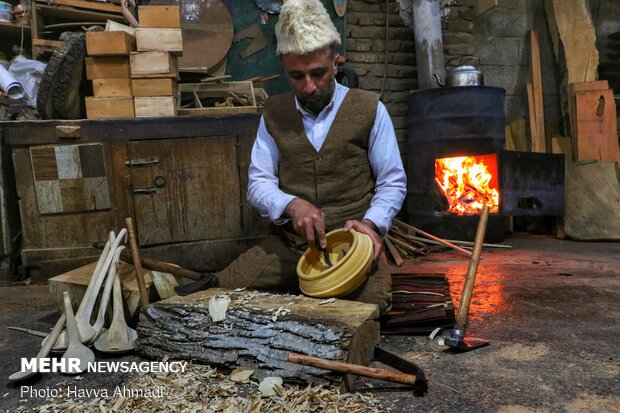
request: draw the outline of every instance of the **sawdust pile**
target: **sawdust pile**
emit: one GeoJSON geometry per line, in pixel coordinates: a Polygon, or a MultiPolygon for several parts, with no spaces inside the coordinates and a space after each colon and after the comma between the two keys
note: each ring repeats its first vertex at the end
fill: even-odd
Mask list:
{"type": "Polygon", "coordinates": [[[274,388],[276,395],[271,397],[263,397],[258,390],[256,382],[242,385],[229,381],[225,375],[210,367],[206,366],[188,364],[185,373],[171,373],[167,375],[142,375],[125,385],[125,389],[143,392],[147,389],[154,389],[163,386],[164,397],[140,397],[117,395],[112,397],[86,400],[56,399],[53,402],[35,407],[19,408],[18,413],[32,412],[41,413],[90,413],[129,412],[154,413],[167,412],[190,413],[194,412],[217,413],[257,413],[262,412],[281,413],[330,412],[365,413],[370,412],[385,412],[391,410],[370,394],[354,393],[340,394],[337,389],[331,389],[320,386],[301,388],[297,386],[278,386],[274,388]]]}

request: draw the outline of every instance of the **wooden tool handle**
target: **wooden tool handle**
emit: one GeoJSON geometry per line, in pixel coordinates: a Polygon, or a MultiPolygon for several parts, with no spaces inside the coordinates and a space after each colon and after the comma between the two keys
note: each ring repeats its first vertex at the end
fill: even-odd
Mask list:
{"type": "Polygon", "coordinates": [[[398,226],[404,229],[416,232],[421,234],[427,237],[443,244],[447,246],[468,256],[472,256],[472,252],[471,252],[456,245],[441,238],[435,236],[411,225],[405,223],[394,218],[393,222],[398,226]]]}
{"type": "Polygon", "coordinates": [[[140,300],[143,307],[147,307],[149,303],[148,294],[146,289],[146,285],[144,279],[142,267],[137,244],[134,229],[133,222],[131,217],[127,217],[125,220],[127,229],[129,236],[130,245],[134,268],[135,268],[136,277],[140,295],[140,300]]]}
{"type": "Polygon", "coordinates": [[[381,380],[411,385],[415,385],[417,376],[404,373],[391,371],[360,365],[332,360],[328,360],[294,353],[288,353],[288,361],[292,363],[306,365],[332,371],[348,374],[349,373],[381,380]]]}
{"type": "Polygon", "coordinates": [[[472,293],[479,263],[489,215],[489,206],[485,205],[482,211],[475,238],[474,245],[462,294],[458,311],[456,325],[456,329],[464,330],[468,319],[468,313],[472,296],[472,293]]]}
{"type": "MultiPolygon", "coordinates": [[[[170,263],[147,257],[141,256],[140,261],[143,266],[154,270],[169,273],[178,278],[184,278],[196,281],[201,280],[201,274],[198,272],[183,268],[170,263]]],[[[132,263],[133,261],[131,253],[127,251],[123,251],[121,254],[121,259],[128,263],[132,263]]],[[[102,244],[97,243],[92,246],[98,249],[102,249],[102,244]]]]}

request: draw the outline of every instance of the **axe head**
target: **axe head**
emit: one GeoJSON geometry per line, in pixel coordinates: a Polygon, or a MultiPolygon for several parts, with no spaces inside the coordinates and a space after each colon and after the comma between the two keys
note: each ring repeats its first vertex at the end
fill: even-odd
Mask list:
{"type": "Polygon", "coordinates": [[[180,296],[184,296],[200,291],[205,290],[219,286],[219,281],[215,273],[202,273],[199,280],[186,284],[182,284],[174,288],[174,291],[180,296]]]}

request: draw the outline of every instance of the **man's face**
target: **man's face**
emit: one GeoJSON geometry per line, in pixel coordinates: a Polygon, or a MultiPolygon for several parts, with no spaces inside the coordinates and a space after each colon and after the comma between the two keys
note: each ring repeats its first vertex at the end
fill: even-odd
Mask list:
{"type": "Polygon", "coordinates": [[[282,60],[288,80],[294,93],[302,105],[317,114],[328,104],[332,96],[334,88],[334,77],[336,73],[336,60],[337,56],[332,56],[331,49],[327,48],[304,55],[282,55],[282,60]]]}

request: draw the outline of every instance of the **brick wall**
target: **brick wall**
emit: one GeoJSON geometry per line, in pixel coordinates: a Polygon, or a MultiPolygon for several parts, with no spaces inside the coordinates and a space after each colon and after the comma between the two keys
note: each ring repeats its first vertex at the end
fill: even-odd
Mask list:
{"type": "Polygon", "coordinates": [[[382,0],[375,2],[370,2],[362,0],[349,0],[347,4],[347,13],[346,66],[354,70],[360,78],[360,88],[380,93],[382,88],[385,65],[385,58],[386,42],[388,46],[388,64],[383,96],[382,100],[388,109],[394,124],[403,159],[406,159],[407,120],[407,97],[411,91],[417,87],[417,76],[415,64],[415,47],[413,30],[405,25],[399,15],[398,4],[393,0],[389,0],[388,9],[389,26],[387,40],[385,34],[386,2],[382,0]]]}
{"type": "MultiPolygon", "coordinates": [[[[417,89],[417,76],[415,56],[415,44],[412,26],[411,0],[389,0],[387,5],[389,22],[388,37],[388,64],[383,96],[383,100],[393,120],[403,159],[407,159],[407,98],[411,90],[417,89]]],[[[386,2],[382,0],[348,0],[347,12],[346,66],[354,70],[360,78],[360,88],[381,93],[385,68],[385,51],[386,43],[385,28],[386,2]]],[[[472,4],[458,4],[453,0],[442,0],[444,47],[446,58],[458,55],[474,54],[474,13],[472,4]]]]}
{"type": "MultiPolygon", "coordinates": [[[[480,58],[480,65],[485,77],[485,84],[506,89],[506,115],[508,121],[527,116],[527,101],[525,89],[528,78],[529,29],[539,30],[545,110],[545,120],[557,123],[559,118],[557,79],[542,0],[498,0],[498,6],[479,16],[475,15],[476,0],[440,0],[445,59],[461,55],[475,55],[480,58]]],[[[413,34],[411,9],[413,0],[389,0],[389,46],[388,73],[383,100],[392,116],[403,155],[406,160],[406,133],[407,99],[409,91],[416,88],[415,45],[413,34]]],[[[384,67],[385,38],[385,0],[349,0],[347,12],[347,38],[346,51],[347,65],[355,70],[360,77],[360,87],[367,90],[380,91],[384,67]]]]}

